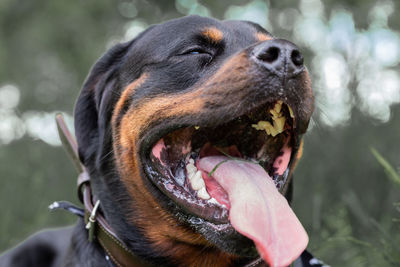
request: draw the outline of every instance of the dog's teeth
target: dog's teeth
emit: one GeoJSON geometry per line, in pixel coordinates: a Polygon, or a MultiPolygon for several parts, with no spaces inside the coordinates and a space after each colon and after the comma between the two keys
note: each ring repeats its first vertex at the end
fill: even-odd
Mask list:
{"type": "Polygon", "coordinates": [[[194,177],[196,173],[197,172],[191,172],[189,173],[188,171],[188,178],[190,182],[194,177]]]}
{"type": "Polygon", "coordinates": [[[266,130],[266,129],[271,127],[273,126],[269,123],[271,122],[265,121],[260,121],[256,124],[252,124],[252,127],[256,129],[257,130],[266,130]]]}
{"type": "Polygon", "coordinates": [[[203,187],[197,191],[197,196],[202,199],[206,200],[210,199],[210,196],[207,191],[205,187],[203,187]]]}
{"type": "Polygon", "coordinates": [[[280,100],[278,101],[277,102],[274,107],[273,110],[277,112],[275,113],[279,113],[281,112],[281,108],[283,103],[284,102],[280,100]]]}
{"type": "Polygon", "coordinates": [[[214,198],[210,198],[207,202],[211,204],[215,204],[220,206],[224,208],[227,208],[226,205],[220,203],[214,198]]]}
{"type": "Polygon", "coordinates": [[[192,164],[190,163],[186,165],[186,169],[189,177],[192,175],[190,174],[193,174],[197,172],[197,168],[192,164]]]}
{"type": "Polygon", "coordinates": [[[288,104],[287,106],[289,110],[290,116],[292,118],[294,118],[294,114],[292,109],[288,104]]]}
{"type": "Polygon", "coordinates": [[[205,187],[205,184],[201,174],[201,171],[197,171],[190,181],[192,188],[196,191],[201,189],[201,188],[205,187]]]}
{"type": "Polygon", "coordinates": [[[191,157],[189,160],[189,162],[186,166],[186,170],[188,175],[188,177],[190,180],[197,171],[197,169],[195,165],[194,166],[194,161],[191,157]]]}
{"type": "Polygon", "coordinates": [[[286,119],[283,115],[283,117],[281,117],[274,119],[274,127],[277,131],[279,133],[283,132],[283,131],[285,124],[286,119]]]}
{"type": "Polygon", "coordinates": [[[197,196],[202,199],[206,200],[210,199],[210,195],[208,193],[206,189],[204,180],[203,180],[201,171],[198,171],[196,167],[195,167],[189,159],[189,163],[186,167],[188,173],[188,177],[192,188],[193,190],[197,191],[197,196]]]}
{"type": "Polygon", "coordinates": [[[208,200],[209,203],[221,205],[215,198],[212,198],[208,200]]]}
{"type": "Polygon", "coordinates": [[[273,117],[279,117],[280,113],[273,109],[272,110],[271,108],[270,113],[273,117]]]}
{"type": "MultiPolygon", "coordinates": [[[[283,132],[286,120],[286,118],[283,114],[282,111],[282,107],[283,101],[279,101],[275,104],[274,108],[269,111],[272,116],[273,125],[268,121],[260,121],[256,124],[252,124],[252,127],[256,129],[257,130],[265,130],[268,135],[276,136],[278,134],[283,132]]],[[[289,111],[292,117],[292,112],[289,106],[289,111]]]]}
{"type": "Polygon", "coordinates": [[[252,127],[256,129],[257,130],[265,130],[268,135],[276,136],[279,132],[278,131],[270,122],[266,121],[260,121],[256,124],[252,124],[252,127]]]}

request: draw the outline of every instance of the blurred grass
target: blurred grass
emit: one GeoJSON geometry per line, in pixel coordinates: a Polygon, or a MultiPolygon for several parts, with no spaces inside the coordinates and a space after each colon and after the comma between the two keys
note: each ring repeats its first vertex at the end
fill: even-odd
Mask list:
{"type": "Polygon", "coordinates": [[[400,186],[400,176],[396,171],[384,157],[374,148],[370,148],[372,153],[384,169],[387,176],[390,180],[398,186],[400,186]]]}
{"type": "MultiPolygon", "coordinates": [[[[394,266],[400,266],[400,235],[391,236],[383,227],[374,221],[376,227],[381,235],[382,251],[383,256],[386,261],[394,266]]],[[[376,159],[381,165],[385,171],[388,178],[400,189],[400,172],[395,170],[392,166],[375,148],[371,148],[372,153],[376,159]]],[[[393,226],[400,230],[400,217],[392,219],[393,226]]],[[[392,204],[398,213],[397,215],[400,216],[400,201],[392,204]]]]}

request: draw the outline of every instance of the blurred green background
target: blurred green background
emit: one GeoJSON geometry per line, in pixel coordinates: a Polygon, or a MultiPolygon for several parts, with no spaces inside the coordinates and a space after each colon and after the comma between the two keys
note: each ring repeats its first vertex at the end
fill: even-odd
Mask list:
{"type": "Polygon", "coordinates": [[[150,0],[130,0],[109,1],[103,0],[67,1],[37,0],[33,1],[0,0],[0,251],[15,245],[30,234],[43,228],[71,224],[77,219],[64,212],[49,213],[47,206],[54,200],[69,200],[78,204],[75,187],[77,174],[60,145],[54,122],[54,113],[59,110],[66,115],[68,122],[72,126],[72,109],[81,85],[91,66],[97,58],[115,43],[130,39],[149,25],[189,14],[197,14],[223,19],[244,19],[259,23],[275,35],[291,40],[300,46],[305,55],[307,65],[312,75],[317,107],[305,143],[304,157],[295,173],[294,209],[310,235],[309,250],[332,266],[400,266],[400,187],[387,176],[384,169],[373,155],[370,148],[374,148],[396,169],[400,164],[400,30],[399,1],[347,0],[249,1],[177,0],[160,1],[150,0]]]}

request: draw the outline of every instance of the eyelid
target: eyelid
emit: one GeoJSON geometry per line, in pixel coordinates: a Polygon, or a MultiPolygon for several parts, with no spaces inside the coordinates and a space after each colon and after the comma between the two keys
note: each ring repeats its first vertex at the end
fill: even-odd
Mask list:
{"type": "Polygon", "coordinates": [[[212,53],[202,47],[192,47],[187,49],[181,53],[181,55],[196,54],[208,54],[212,56],[212,53]]]}

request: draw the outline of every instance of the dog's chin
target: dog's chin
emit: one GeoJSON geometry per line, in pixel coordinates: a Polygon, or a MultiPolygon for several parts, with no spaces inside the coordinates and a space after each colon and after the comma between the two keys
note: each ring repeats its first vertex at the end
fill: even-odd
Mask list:
{"type": "Polygon", "coordinates": [[[216,156],[224,157],[228,159],[251,162],[261,165],[274,182],[277,188],[283,195],[286,191],[290,173],[300,144],[301,137],[295,128],[295,119],[291,108],[280,100],[266,103],[218,125],[213,125],[200,121],[194,121],[192,125],[179,125],[157,126],[142,138],[141,151],[141,159],[144,170],[152,185],[158,188],[158,200],[167,205],[168,210],[179,220],[186,223],[197,232],[201,234],[211,243],[220,249],[228,253],[244,257],[255,258],[258,254],[253,241],[237,232],[229,220],[230,199],[227,193],[221,185],[212,178],[212,171],[206,174],[199,166],[199,161],[204,158],[216,156]],[[290,147],[289,160],[281,166],[283,150],[290,147]]]}
{"type": "Polygon", "coordinates": [[[203,235],[209,242],[217,247],[221,250],[230,254],[236,255],[242,257],[250,258],[254,258],[258,256],[258,253],[255,246],[253,241],[242,235],[236,231],[230,223],[222,224],[215,224],[198,217],[190,215],[186,217],[185,221],[199,233],[203,235]]]}

